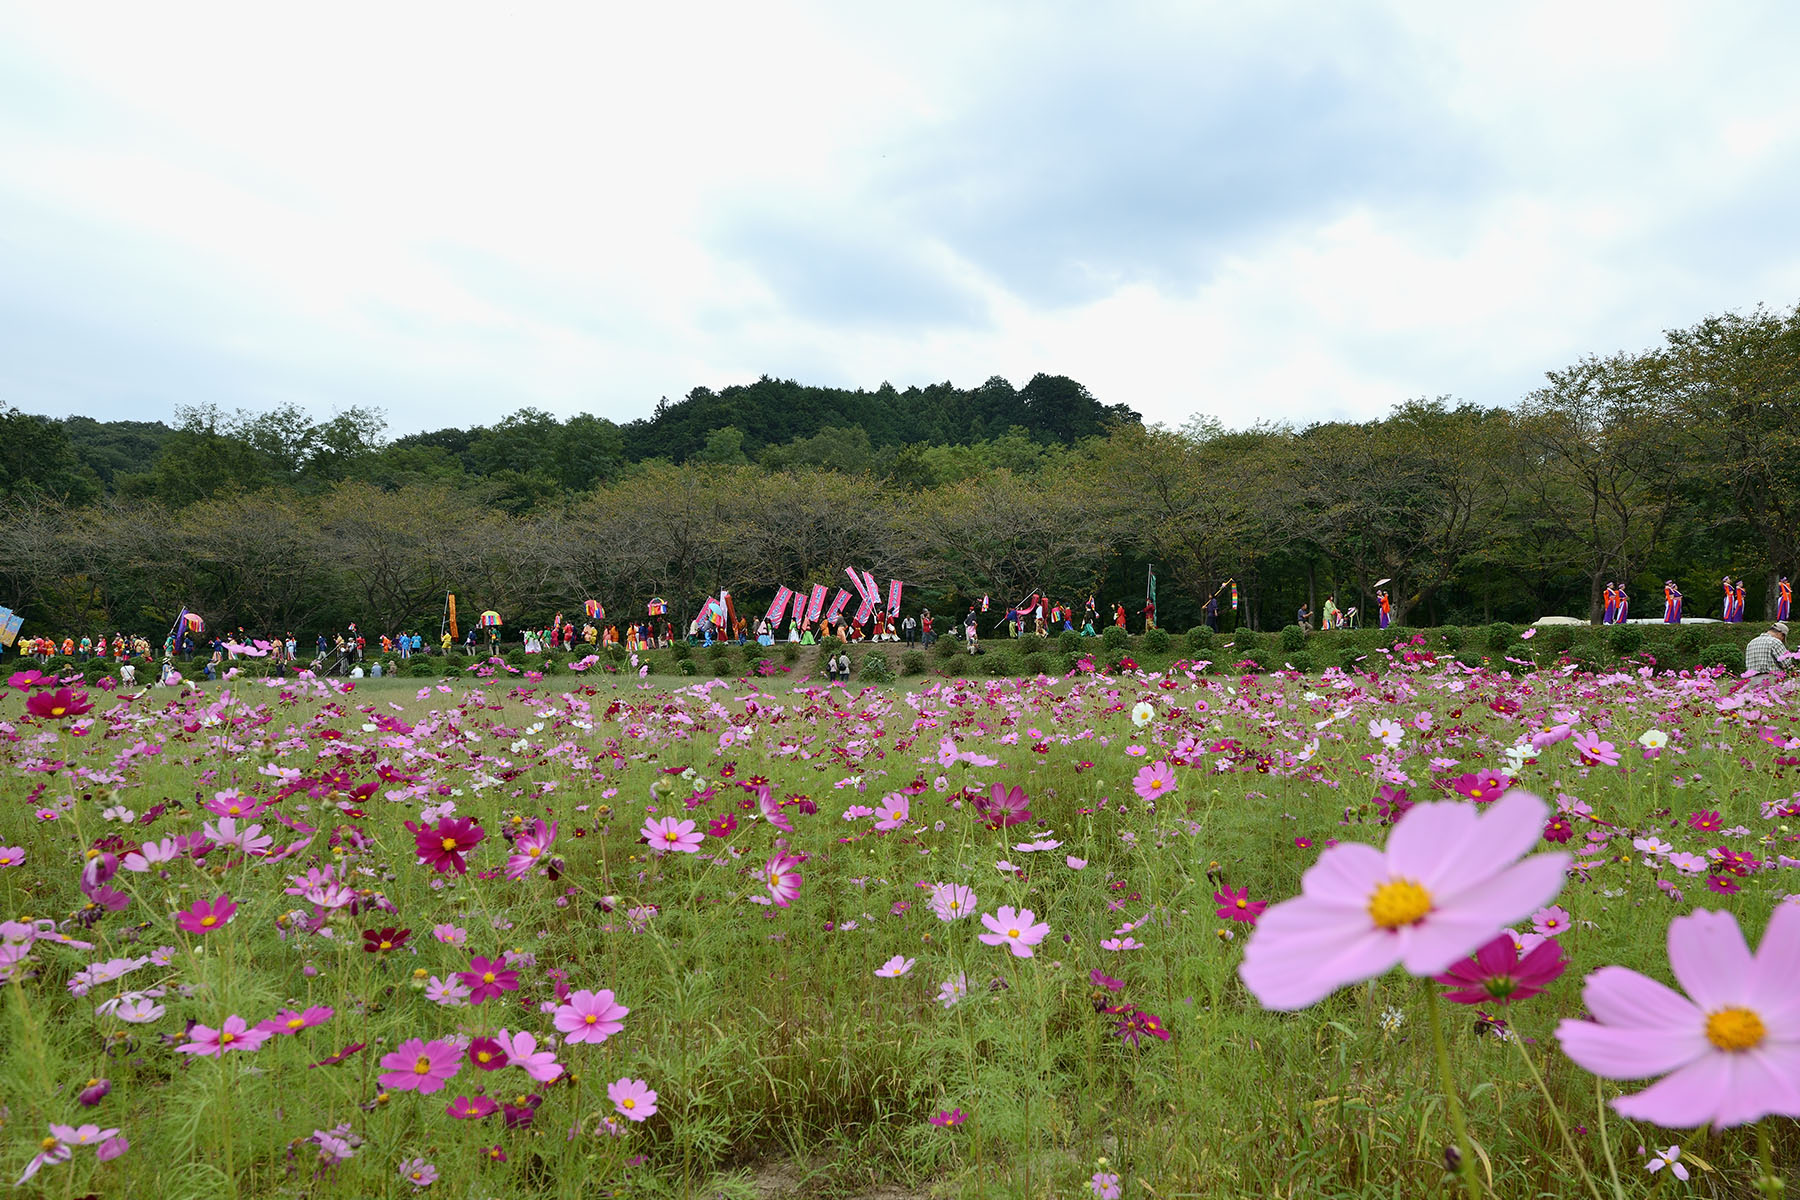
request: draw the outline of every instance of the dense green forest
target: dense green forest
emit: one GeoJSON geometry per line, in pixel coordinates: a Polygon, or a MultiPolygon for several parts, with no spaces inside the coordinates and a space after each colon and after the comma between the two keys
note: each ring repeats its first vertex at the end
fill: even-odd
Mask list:
{"type": "Polygon", "coordinates": [[[755,609],[781,584],[833,583],[849,562],[907,582],[909,601],[947,608],[986,593],[1008,600],[1037,589],[1140,606],[1147,567],[1156,566],[1162,624],[1184,629],[1226,579],[1238,581],[1248,624],[1283,626],[1301,602],[1370,605],[1374,579],[1392,577],[1397,620],[1413,625],[1531,619],[1553,612],[1596,618],[1606,582],[1628,581],[1639,616],[1659,608],[1662,579],[1679,580],[1691,615],[1717,615],[1722,574],[1751,579],[1750,620],[1771,609],[1774,580],[1800,566],[1800,313],[1757,309],[1670,331],[1656,347],[1582,359],[1506,409],[1414,398],[1378,421],[1239,427],[1198,419],[1179,429],[1146,426],[1126,404],[1104,404],[1067,377],[1039,375],[1020,389],[997,377],[980,386],[845,391],[774,380],[690,395],[632,423],[520,410],[492,425],[386,437],[381,413],[351,408],[322,421],[295,407],[260,413],[183,409],[170,424],[47,418],[0,408],[0,596],[39,628],[159,628],[185,603],[216,623],[301,631],[358,621],[373,627],[434,626],[446,589],[526,623],[597,597],[617,616],[657,593],[683,611],[722,586],[755,609]]]}

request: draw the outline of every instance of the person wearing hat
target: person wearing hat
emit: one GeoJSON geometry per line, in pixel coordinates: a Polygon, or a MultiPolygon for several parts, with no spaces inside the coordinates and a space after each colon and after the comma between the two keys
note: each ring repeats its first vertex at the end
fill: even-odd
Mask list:
{"type": "Polygon", "coordinates": [[[1745,676],[1750,677],[1773,674],[1785,676],[1786,672],[1781,656],[1786,653],[1785,640],[1789,631],[1786,622],[1777,621],[1763,634],[1751,640],[1745,647],[1745,676]]]}

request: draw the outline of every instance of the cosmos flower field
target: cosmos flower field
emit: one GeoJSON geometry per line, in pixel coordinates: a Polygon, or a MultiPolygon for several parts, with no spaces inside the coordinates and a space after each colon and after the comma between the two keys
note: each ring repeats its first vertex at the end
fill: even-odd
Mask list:
{"type": "Polygon", "coordinates": [[[446,681],[230,680],[204,689],[128,691],[18,673],[0,699],[0,1166],[22,1194],[179,1197],[1092,1196],[1756,1195],[1800,1161],[1800,852],[1800,728],[1791,691],[1718,672],[1493,671],[1425,654],[1374,673],[1227,675],[1181,660],[1160,671],[828,688],[817,680],[537,677],[497,662],[446,681]]]}

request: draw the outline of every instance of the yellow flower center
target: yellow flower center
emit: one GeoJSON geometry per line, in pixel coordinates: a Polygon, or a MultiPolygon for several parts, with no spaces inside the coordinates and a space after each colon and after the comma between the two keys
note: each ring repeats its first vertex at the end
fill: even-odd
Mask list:
{"type": "Polygon", "coordinates": [[[446,836],[441,839],[441,848],[446,851],[451,851],[455,849],[457,845],[456,839],[452,837],[446,836]]]}
{"type": "Polygon", "coordinates": [[[1423,919],[1432,909],[1432,896],[1420,885],[1411,879],[1395,878],[1380,885],[1371,896],[1367,908],[1370,916],[1377,926],[1392,930],[1415,924],[1423,919]]]}
{"type": "Polygon", "coordinates": [[[679,836],[674,830],[664,832],[665,840],[671,843],[675,843],[679,840],[679,836]]]}
{"type": "Polygon", "coordinates": [[[416,1074],[421,1075],[429,1074],[431,1070],[431,1061],[429,1057],[422,1055],[417,1058],[414,1069],[416,1074]]]}
{"type": "Polygon", "coordinates": [[[228,1031],[225,1031],[221,1033],[219,1038],[221,1045],[229,1044],[237,1040],[236,1035],[228,1031]]]}
{"type": "Polygon", "coordinates": [[[494,972],[489,971],[483,974],[482,978],[484,983],[493,984],[497,978],[494,972]]]}
{"type": "Polygon", "coordinates": [[[537,846],[532,846],[527,851],[528,855],[534,858],[539,856],[541,853],[541,848],[537,846]]]}
{"type": "Polygon", "coordinates": [[[1020,935],[1020,930],[1015,928],[1008,930],[1008,936],[1012,938],[1018,938],[1020,935]]]}
{"type": "Polygon", "coordinates": [[[585,1024],[592,1025],[596,1024],[598,1020],[597,1015],[591,1013],[584,1016],[585,1024]]]}
{"type": "Polygon", "coordinates": [[[1766,1039],[1766,1028],[1760,1016],[1750,1009],[1733,1007],[1720,1010],[1709,1015],[1706,1024],[1706,1035],[1711,1044],[1720,1049],[1731,1052],[1740,1052],[1754,1049],[1766,1039]]]}
{"type": "Polygon", "coordinates": [[[1235,901],[1235,907],[1239,909],[1247,909],[1247,899],[1243,898],[1240,898],[1235,901]]]}
{"type": "Polygon", "coordinates": [[[484,1064],[493,1060],[493,1055],[490,1051],[482,1050],[477,1053],[477,1058],[479,1062],[484,1064]]]}
{"type": "Polygon", "coordinates": [[[240,807],[234,804],[229,807],[228,814],[234,816],[239,815],[241,811],[240,807]]]}
{"type": "Polygon", "coordinates": [[[217,917],[213,915],[207,915],[201,919],[199,923],[203,927],[211,927],[217,923],[217,917]]]}
{"type": "Polygon", "coordinates": [[[392,949],[393,943],[388,940],[384,940],[379,943],[379,951],[387,951],[392,949]]]}
{"type": "Polygon", "coordinates": [[[635,1099],[628,1097],[622,1101],[622,1107],[623,1107],[629,1110],[635,1109],[636,1105],[635,1099]]]}
{"type": "Polygon", "coordinates": [[[296,1030],[303,1028],[305,1024],[304,1017],[300,1016],[296,1016],[289,1019],[285,1024],[289,1029],[296,1030]]]}
{"type": "Polygon", "coordinates": [[[59,705],[53,707],[51,710],[51,715],[55,717],[60,717],[64,714],[66,710],[64,706],[59,705]]]}

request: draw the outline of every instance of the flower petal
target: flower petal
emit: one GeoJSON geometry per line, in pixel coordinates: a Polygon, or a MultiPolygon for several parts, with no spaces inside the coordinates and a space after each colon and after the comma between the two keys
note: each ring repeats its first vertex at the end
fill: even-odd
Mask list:
{"type": "Polygon", "coordinates": [[[1708,1012],[1749,1002],[1754,962],[1734,915],[1701,909],[1673,920],[1668,931],[1668,952],[1671,969],[1678,983],[1702,1011],[1708,1012]]]}
{"type": "Polygon", "coordinates": [[[1800,979],[1800,904],[1784,903],[1778,905],[1765,930],[1756,953],[1747,997],[1751,1005],[1773,1029],[1788,1037],[1800,1037],[1800,987],[1795,986],[1800,979]]]}

